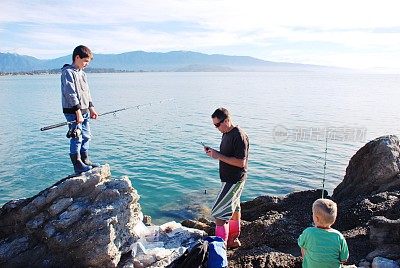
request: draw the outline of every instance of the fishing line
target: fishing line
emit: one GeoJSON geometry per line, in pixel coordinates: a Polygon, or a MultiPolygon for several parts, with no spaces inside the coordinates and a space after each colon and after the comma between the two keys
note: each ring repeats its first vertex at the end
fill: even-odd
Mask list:
{"type": "MultiPolygon", "coordinates": [[[[176,115],[178,119],[179,117],[178,127],[180,131],[179,130],[179,135],[182,141],[183,140],[184,140],[182,136],[183,136],[183,129],[182,127],[183,123],[180,118],[178,106],[176,101],[174,101],[176,115]]],[[[204,151],[205,144],[201,141],[194,141],[192,142],[196,144],[196,149],[198,146],[200,152],[203,153],[204,151]]],[[[202,195],[207,195],[208,192],[206,187],[204,185],[204,189],[201,191],[202,195]]],[[[197,193],[199,191],[193,188],[193,192],[197,193]]],[[[195,195],[198,196],[197,194],[195,195]]],[[[201,157],[203,157],[202,155],[201,157]]]]}
{"type": "MultiPolygon", "coordinates": [[[[112,114],[116,117],[116,113],[127,110],[135,108],[138,109],[143,108],[141,107],[151,106],[156,103],[157,104],[161,104],[165,102],[175,100],[174,98],[170,98],[170,99],[161,100],[156,102],[151,102],[143,104],[136,105],[122,108],[110,111],[103,113],[98,114],[98,117],[107,115],[112,114]]],[[[60,127],[72,124],[76,122],[75,120],[73,121],[68,121],[51,125],[40,128],[40,131],[44,131],[60,127]]]]}
{"type": "MultiPolygon", "coordinates": [[[[209,207],[204,207],[204,202],[200,201],[208,192],[206,188],[200,189],[195,189],[192,187],[187,189],[190,191],[182,193],[183,199],[179,199],[187,204],[187,205],[193,213],[195,213],[197,217],[203,215],[201,212],[209,207]],[[189,202],[187,203],[187,199],[189,202]]],[[[182,146],[183,146],[182,142],[188,140],[188,139],[184,137],[184,130],[182,116],[179,109],[178,104],[176,100],[174,100],[174,109],[176,120],[176,124],[177,124],[175,128],[176,132],[177,144],[178,142],[177,150],[182,146]]],[[[179,151],[172,150],[172,152],[170,152],[175,159],[178,159],[178,161],[174,161],[175,166],[180,165],[185,167],[185,163],[180,163],[181,159],[186,159],[179,157],[179,151]]],[[[196,145],[196,151],[203,153],[203,144],[199,141],[193,141],[196,145]]],[[[192,142],[188,146],[192,147],[192,142]]],[[[196,154],[195,158],[200,157],[196,154]]],[[[201,176],[201,174],[198,175],[201,176]]]]}
{"type": "Polygon", "coordinates": [[[181,137],[182,139],[182,123],[180,119],[178,108],[178,106],[176,100],[174,100],[175,116],[179,119],[178,126],[179,130],[180,128],[179,134],[181,137]]]}
{"type": "Polygon", "coordinates": [[[324,197],[325,181],[326,171],[326,164],[327,154],[328,138],[326,138],[325,154],[324,167],[324,174],[322,184],[322,200],[324,197]]]}
{"type": "MultiPolygon", "coordinates": [[[[326,177],[326,165],[328,150],[328,138],[326,138],[325,143],[325,147],[324,156],[321,156],[317,158],[314,162],[315,164],[320,160],[323,158],[324,158],[324,165],[323,170],[324,170],[323,174],[322,185],[322,198],[324,198],[324,194],[326,177]]],[[[278,169],[285,172],[286,172],[292,175],[300,175],[298,174],[303,172],[301,171],[299,171],[294,168],[288,168],[282,167],[278,169]]],[[[300,164],[299,160],[298,162],[295,162],[294,165],[296,166],[300,165],[300,164]]],[[[300,177],[300,182],[303,182],[304,177],[300,177]]],[[[304,162],[300,162],[302,163],[304,163],[304,162]]]]}

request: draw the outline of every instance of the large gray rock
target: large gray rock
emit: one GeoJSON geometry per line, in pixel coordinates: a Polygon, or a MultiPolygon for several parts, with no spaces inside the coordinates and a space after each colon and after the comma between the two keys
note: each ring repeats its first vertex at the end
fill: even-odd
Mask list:
{"type": "Polygon", "coordinates": [[[345,230],[352,229],[358,227],[367,227],[370,220],[376,216],[385,216],[386,218],[394,220],[400,218],[400,190],[383,192],[367,196],[350,197],[341,201],[338,205],[338,217],[335,225],[341,226],[345,230]]]}
{"type": "Polygon", "coordinates": [[[400,260],[400,245],[398,244],[382,244],[384,245],[379,245],[375,250],[371,252],[366,256],[366,260],[368,260],[370,261],[377,257],[380,257],[385,256],[385,258],[393,260],[400,260]]]}
{"type": "Polygon", "coordinates": [[[370,228],[370,238],[372,243],[376,245],[389,244],[400,244],[400,217],[396,220],[390,220],[383,216],[376,216],[371,219],[368,224],[370,228]]]}
{"type": "Polygon", "coordinates": [[[352,157],[346,170],[346,173],[343,181],[335,188],[332,196],[334,200],[339,202],[343,200],[357,196],[364,196],[390,190],[395,189],[400,187],[400,177],[398,176],[400,169],[400,143],[398,138],[393,135],[389,135],[372,140],[364,146],[352,157]]]}
{"type": "Polygon", "coordinates": [[[112,179],[109,166],[105,165],[75,177],[67,177],[33,197],[26,199],[7,202],[0,210],[0,267],[63,267],[80,266],[103,267],[116,267],[123,253],[129,252],[130,245],[137,239],[132,231],[134,226],[140,221],[139,217],[141,212],[138,202],[139,196],[128,178],[112,179]]]}
{"type": "Polygon", "coordinates": [[[346,230],[361,228],[368,228],[369,232],[369,241],[362,244],[369,245],[370,252],[366,257],[367,261],[372,261],[376,257],[383,257],[396,259],[399,258],[399,247],[397,246],[400,242],[400,180],[399,172],[400,162],[400,143],[398,138],[393,135],[389,135],[375,139],[364,146],[352,157],[346,170],[346,174],[343,181],[337,186],[333,193],[333,199],[338,202],[338,206],[339,210],[338,215],[344,215],[344,217],[338,217],[336,224],[346,230]]]}

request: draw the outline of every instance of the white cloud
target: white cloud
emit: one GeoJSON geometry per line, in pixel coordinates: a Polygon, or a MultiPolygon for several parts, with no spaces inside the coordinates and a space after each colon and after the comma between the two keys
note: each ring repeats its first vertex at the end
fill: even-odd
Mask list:
{"type": "Polygon", "coordinates": [[[315,0],[294,1],[290,0],[273,1],[257,0],[240,1],[234,0],[184,0],[112,1],[40,1],[3,0],[1,22],[19,22],[24,21],[44,23],[108,24],[133,23],[139,21],[155,22],[172,21],[198,22],[213,28],[227,30],[239,30],[255,29],[264,27],[287,26],[301,26],[327,28],[366,27],[382,27],[395,25],[400,26],[397,9],[400,5],[395,1],[355,0],[349,1],[339,0],[330,2],[315,0]]]}
{"type": "Polygon", "coordinates": [[[295,1],[286,0],[276,1],[254,0],[243,1],[233,0],[194,0],[102,1],[49,1],[3,0],[0,21],[1,36],[0,51],[13,49],[38,57],[51,57],[69,54],[72,47],[78,43],[84,43],[101,53],[116,53],[136,50],[157,51],[180,50],[196,50],[201,52],[222,53],[227,50],[232,51],[238,46],[242,55],[250,55],[268,60],[289,61],[307,60],[307,63],[318,63],[353,66],[367,64],[371,66],[384,65],[394,66],[400,59],[399,53],[393,53],[400,45],[400,23],[398,17],[399,4],[392,0],[373,1],[369,0],[362,1],[358,0],[347,1],[339,0],[330,2],[313,0],[295,1]],[[188,27],[176,31],[172,22],[177,22],[188,27]],[[386,34],[375,30],[383,28],[393,29],[386,34]],[[314,46],[319,48],[318,57],[314,57],[314,46]],[[299,46],[299,44],[310,44],[310,47],[299,46]],[[19,40],[19,43],[12,44],[13,39],[19,40]],[[390,51],[391,55],[386,57],[385,51],[390,51]],[[31,27],[29,32],[26,27],[31,27]]]}

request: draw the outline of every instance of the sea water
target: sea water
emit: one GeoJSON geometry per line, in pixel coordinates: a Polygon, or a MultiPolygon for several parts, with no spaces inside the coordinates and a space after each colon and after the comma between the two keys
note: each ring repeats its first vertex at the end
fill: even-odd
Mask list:
{"type": "MultiPolygon", "coordinates": [[[[127,107],[141,106],[101,117],[91,122],[93,136],[90,153],[93,161],[110,164],[113,177],[128,176],[141,197],[140,202],[144,214],[150,215],[155,223],[209,215],[209,211],[220,184],[218,173],[218,162],[206,156],[200,142],[218,150],[221,134],[212,124],[210,115],[217,107],[225,107],[232,111],[234,122],[246,131],[250,139],[249,174],[241,201],[249,200],[261,195],[283,195],[296,191],[321,188],[325,177],[325,188],[330,194],[343,178],[350,158],[367,142],[379,136],[399,133],[399,93],[400,75],[341,73],[295,72],[202,72],[184,73],[168,72],[164,73],[150,72],[146,73],[125,73],[87,74],[94,103],[98,112],[102,113],[127,107]]],[[[12,199],[25,198],[33,195],[73,172],[68,153],[68,140],[65,136],[67,128],[63,127],[41,132],[39,128],[64,121],[61,104],[59,75],[37,75],[33,76],[0,76],[0,206],[12,199]]]]}

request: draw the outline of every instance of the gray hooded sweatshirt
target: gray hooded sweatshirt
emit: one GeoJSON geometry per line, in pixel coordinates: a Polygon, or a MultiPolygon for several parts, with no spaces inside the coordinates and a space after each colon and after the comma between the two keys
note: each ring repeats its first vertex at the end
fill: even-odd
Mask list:
{"type": "Polygon", "coordinates": [[[66,64],[62,69],[61,78],[61,85],[62,101],[63,113],[70,114],[74,114],[79,108],[84,113],[88,112],[88,108],[93,106],[86,74],[83,70],[77,69],[75,65],[66,64]]]}

